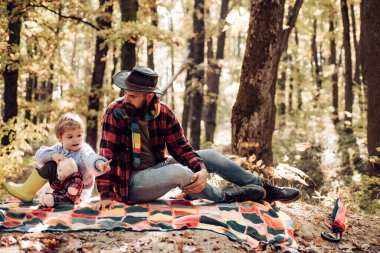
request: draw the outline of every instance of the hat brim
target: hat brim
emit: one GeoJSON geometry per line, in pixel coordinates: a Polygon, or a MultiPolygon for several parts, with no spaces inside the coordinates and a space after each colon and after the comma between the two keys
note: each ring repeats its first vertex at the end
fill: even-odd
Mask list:
{"type": "Polygon", "coordinates": [[[143,92],[149,93],[152,92],[159,94],[164,94],[159,89],[151,90],[140,88],[129,85],[127,84],[129,83],[125,82],[126,78],[128,77],[131,72],[131,71],[122,70],[114,75],[113,78],[114,84],[118,87],[122,89],[130,90],[134,91],[143,92]]]}

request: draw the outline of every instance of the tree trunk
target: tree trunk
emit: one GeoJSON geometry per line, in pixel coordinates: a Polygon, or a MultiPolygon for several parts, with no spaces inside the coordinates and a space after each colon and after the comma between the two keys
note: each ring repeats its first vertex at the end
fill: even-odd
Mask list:
{"type": "Polygon", "coordinates": [[[54,88],[53,79],[54,65],[52,62],[49,66],[49,75],[48,80],[46,80],[42,81],[41,88],[41,93],[39,99],[39,101],[43,101],[49,103],[53,102],[52,101],[52,96],[54,88]]]}
{"type": "Polygon", "coordinates": [[[303,3],[303,0],[297,0],[294,6],[289,6],[289,10],[287,20],[287,25],[286,23],[287,28],[283,30],[281,42],[281,55],[283,55],[283,61],[281,73],[281,76],[278,82],[279,92],[278,96],[280,101],[280,105],[279,112],[280,115],[285,115],[286,111],[286,106],[285,102],[286,98],[286,71],[288,67],[289,57],[290,57],[287,53],[289,37],[291,32],[295,25],[298,15],[300,9],[303,3]]]}
{"type": "MultiPolygon", "coordinates": [[[[171,76],[173,79],[173,77],[175,73],[175,61],[174,46],[171,45],[170,49],[171,67],[171,76]]],[[[175,99],[174,88],[174,84],[169,87],[170,98],[169,96],[168,99],[169,101],[170,99],[170,107],[174,112],[175,108],[175,99]]],[[[173,26],[173,19],[171,16],[170,21],[170,30],[172,33],[174,29],[173,26]]]]}
{"type": "MultiPolygon", "coordinates": [[[[286,75],[287,61],[287,57],[286,53],[285,54],[282,61],[282,66],[280,79],[278,81],[278,91],[279,107],[278,114],[281,115],[285,115],[286,111],[285,97],[286,95],[286,75]]],[[[286,48],[285,51],[286,52],[286,48]]]]}
{"type": "Polygon", "coordinates": [[[189,53],[188,62],[186,65],[187,74],[185,80],[185,88],[183,101],[184,101],[183,105],[182,124],[183,129],[186,137],[188,136],[188,131],[189,119],[191,108],[191,103],[192,90],[191,83],[194,65],[194,44],[194,38],[190,38],[188,41],[189,49],[189,53]]]}
{"type": "MultiPolygon", "coordinates": [[[[53,99],[54,83],[53,84],[54,76],[54,69],[55,67],[53,63],[56,56],[59,51],[59,42],[60,44],[59,36],[62,26],[61,21],[62,23],[62,18],[61,14],[62,12],[63,6],[62,2],[60,2],[58,12],[58,20],[56,25],[56,29],[54,31],[54,35],[56,39],[53,45],[53,47],[51,57],[49,60],[50,61],[49,70],[49,74],[48,79],[43,81],[42,83],[42,87],[43,91],[42,96],[41,95],[40,100],[46,102],[51,103],[53,99]]],[[[45,115],[45,119],[49,117],[49,115],[45,115]]]]}
{"type": "Polygon", "coordinates": [[[233,153],[243,156],[254,154],[268,164],[272,162],[272,138],[275,122],[275,112],[276,110],[274,102],[278,66],[281,53],[280,49],[281,45],[282,32],[284,9],[284,0],[279,1],[269,0],[259,0],[252,2],[246,47],[237,99],[233,107],[232,118],[232,149],[233,153]]]}
{"type": "Polygon", "coordinates": [[[290,65],[291,63],[290,68],[289,84],[288,101],[288,111],[291,115],[293,111],[293,98],[294,80],[294,71],[293,62],[293,58],[290,54],[288,57],[288,58],[290,65]]]}
{"type": "MultiPolygon", "coordinates": [[[[121,70],[132,70],[135,65],[137,60],[136,57],[136,45],[137,37],[134,35],[132,35],[131,38],[123,42],[121,48],[121,65],[120,63],[121,70]]],[[[137,20],[138,0],[119,0],[122,22],[132,22],[137,20]]],[[[124,91],[121,89],[119,95],[122,96],[124,95],[124,91]]]]}
{"type": "MultiPolygon", "coordinates": [[[[147,47],[147,59],[148,67],[152,69],[154,69],[155,65],[154,64],[154,41],[152,40],[148,40],[147,47]]],[[[158,26],[158,20],[157,9],[156,0],[149,0],[148,3],[150,8],[151,18],[151,24],[156,27],[158,26]]]]}
{"type": "Polygon", "coordinates": [[[352,4],[351,3],[350,8],[352,24],[352,32],[354,44],[355,52],[355,63],[354,82],[357,87],[360,87],[361,82],[360,79],[360,74],[361,76],[360,69],[360,48],[359,43],[357,39],[356,32],[356,23],[355,16],[354,5],[352,4]]]}
{"type": "MultiPolygon", "coordinates": [[[[370,156],[380,156],[380,152],[377,150],[380,146],[380,99],[380,12],[375,10],[380,10],[380,1],[376,0],[362,0],[361,5],[361,28],[362,62],[362,69],[363,79],[368,88],[368,115],[367,113],[368,121],[367,131],[368,147],[368,152],[370,156]]],[[[379,163],[372,165],[368,171],[369,175],[374,175],[379,176],[380,167],[379,163]]]]}
{"type": "Polygon", "coordinates": [[[191,130],[190,141],[191,145],[197,150],[200,149],[201,125],[203,102],[204,75],[204,47],[205,41],[204,18],[204,0],[195,0],[194,4],[193,21],[194,43],[194,72],[192,75],[192,79],[191,81],[193,90],[191,111],[190,126],[191,130]]]}
{"type": "MultiPolygon", "coordinates": [[[[137,38],[134,36],[132,36],[132,39],[126,41],[122,44],[121,53],[121,69],[124,70],[132,70],[132,69],[136,64],[136,42],[137,38]]],[[[122,22],[132,22],[137,20],[138,2],[137,0],[119,0],[120,5],[122,22]]]]}
{"type": "MultiPolygon", "coordinates": [[[[300,110],[302,109],[303,102],[302,101],[302,92],[303,88],[302,87],[301,82],[297,82],[297,109],[300,110]]],[[[298,33],[297,29],[295,26],[294,33],[294,38],[297,49],[299,45],[298,33]]],[[[299,79],[300,71],[299,65],[296,60],[295,69],[295,74],[299,79]]]]}
{"type": "MultiPolygon", "coordinates": [[[[36,78],[37,78],[36,74],[31,72],[30,74],[29,72],[29,76],[26,82],[26,95],[25,99],[27,103],[31,103],[32,102],[33,94],[34,83],[36,82],[36,78]]],[[[31,111],[29,108],[25,110],[25,118],[29,120],[31,120],[31,111]]]]}
{"type": "Polygon", "coordinates": [[[312,47],[312,53],[314,66],[315,76],[317,86],[317,90],[316,99],[318,101],[320,94],[320,90],[322,86],[321,69],[320,58],[319,60],[318,54],[317,43],[316,39],[317,35],[317,21],[318,20],[314,19],[313,24],[312,47]]]}
{"type": "Polygon", "coordinates": [[[352,24],[352,33],[354,41],[355,55],[355,67],[353,81],[355,86],[357,87],[358,95],[359,108],[360,108],[362,112],[365,112],[366,110],[365,106],[366,102],[365,88],[361,81],[361,50],[360,41],[358,41],[356,33],[356,21],[354,5],[355,4],[351,3],[350,8],[352,24]]]}
{"type": "Polygon", "coordinates": [[[282,55],[286,51],[288,47],[288,43],[290,34],[296,23],[300,9],[303,3],[303,0],[296,0],[294,6],[290,6],[289,8],[289,12],[287,20],[287,27],[288,28],[284,29],[281,42],[281,53],[282,55]]]}
{"type": "MultiPolygon", "coordinates": [[[[28,78],[26,81],[26,94],[25,99],[27,103],[31,103],[33,101],[34,89],[36,86],[37,79],[37,75],[34,70],[30,69],[28,74],[29,74],[28,78]]],[[[27,50],[28,58],[33,60],[35,53],[36,55],[37,47],[36,42],[33,40],[26,41],[27,46],[27,50]]],[[[33,120],[32,118],[31,111],[28,107],[25,111],[25,118],[29,120],[33,120]]]]}
{"type": "Polygon", "coordinates": [[[113,64],[111,72],[111,86],[113,83],[113,76],[115,75],[118,62],[118,58],[116,53],[117,51],[117,47],[115,44],[112,48],[112,58],[113,64]]]}
{"type": "Polygon", "coordinates": [[[334,124],[337,124],[339,120],[338,117],[338,69],[336,61],[336,49],[335,34],[335,30],[334,21],[332,18],[329,22],[330,42],[330,54],[329,63],[330,65],[334,65],[334,71],[331,78],[332,80],[332,105],[334,109],[333,114],[334,116],[333,120],[334,124]]]}
{"type": "Polygon", "coordinates": [[[213,57],[212,40],[211,36],[208,44],[208,58],[207,85],[207,99],[205,118],[205,125],[206,141],[210,142],[214,142],[214,136],[216,125],[217,107],[217,103],[218,99],[220,78],[221,72],[222,67],[220,61],[224,59],[224,50],[226,34],[226,31],[223,30],[228,12],[228,8],[229,0],[222,0],[219,23],[219,33],[217,41],[216,58],[213,57]]]}
{"type": "MultiPolygon", "coordinates": [[[[4,82],[4,93],[3,97],[4,101],[4,112],[3,121],[6,122],[11,119],[17,116],[18,112],[17,93],[18,83],[19,63],[20,63],[19,59],[16,59],[11,62],[6,63],[3,74],[4,82]]],[[[21,6],[17,6],[17,4],[11,1],[7,3],[8,21],[8,31],[9,37],[7,42],[8,44],[8,50],[7,55],[11,54],[18,55],[18,52],[14,52],[10,47],[14,47],[18,48],[20,44],[20,37],[22,22],[22,12],[18,9],[22,9],[21,6]]],[[[4,146],[8,145],[11,141],[13,133],[15,134],[14,129],[5,134],[0,142],[4,146]]]]}
{"type": "MultiPolygon", "coordinates": [[[[87,117],[87,130],[86,141],[95,151],[97,146],[98,124],[98,114],[100,106],[100,101],[99,97],[103,86],[103,81],[106,65],[106,58],[108,50],[108,45],[106,45],[101,48],[100,47],[104,42],[104,38],[97,34],[96,40],[95,55],[94,62],[94,66],[91,83],[91,94],[89,97],[89,101],[87,117]]],[[[104,0],[99,0],[100,9],[104,9],[104,16],[97,17],[97,24],[100,29],[107,29],[111,28],[111,20],[113,7],[112,5],[112,1],[104,0]]]]}
{"type": "Polygon", "coordinates": [[[353,89],[352,72],[351,49],[350,42],[349,22],[348,11],[347,0],[341,0],[341,8],[343,24],[343,40],[345,55],[345,128],[347,132],[352,132],[352,112],[353,98],[353,94],[352,87],[353,89]]]}
{"type": "MultiPolygon", "coordinates": [[[[33,84],[34,95],[33,97],[34,101],[38,101],[39,99],[39,95],[37,91],[38,91],[38,77],[33,84]]],[[[37,124],[38,122],[38,113],[36,113],[36,114],[33,118],[32,122],[34,123],[32,124],[37,124]]]]}

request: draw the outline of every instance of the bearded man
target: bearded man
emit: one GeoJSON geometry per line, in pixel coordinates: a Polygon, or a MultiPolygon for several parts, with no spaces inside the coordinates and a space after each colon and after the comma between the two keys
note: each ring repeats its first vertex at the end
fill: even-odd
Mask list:
{"type": "Polygon", "coordinates": [[[116,100],[109,105],[103,117],[102,126],[102,135],[100,145],[100,154],[113,162],[110,163],[111,170],[96,179],[101,200],[93,206],[97,210],[114,207],[114,201],[128,203],[154,200],[162,196],[172,189],[178,187],[187,193],[187,198],[192,199],[202,198],[217,202],[240,202],[249,200],[254,201],[265,200],[271,202],[275,201],[290,202],[300,199],[301,193],[298,189],[285,187],[281,188],[273,186],[242,168],[228,158],[212,149],[196,151],[189,145],[182,128],[175,114],[158,98],[156,94],[162,94],[157,88],[158,74],[151,69],[146,67],[137,66],[131,71],[121,71],[114,76],[114,84],[124,90],[124,97],[116,100]],[[226,180],[234,183],[236,187],[223,189],[207,184],[208,173],[216,173],[226,180]]]}

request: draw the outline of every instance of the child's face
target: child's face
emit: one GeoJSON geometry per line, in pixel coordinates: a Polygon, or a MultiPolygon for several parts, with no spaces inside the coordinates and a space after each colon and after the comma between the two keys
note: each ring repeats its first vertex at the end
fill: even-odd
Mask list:
{"type": "Polygon", "coordinates": [[[68,150],[72,151],[76,151],[80,149],[82,145],[83,141],[83,129],[80,127],[76,127],[78,128],[69,129],[65,129],[64,134],[63,132],[62,136],[58,136],[58,140],[61,142],[63,147],[68,150]]]}

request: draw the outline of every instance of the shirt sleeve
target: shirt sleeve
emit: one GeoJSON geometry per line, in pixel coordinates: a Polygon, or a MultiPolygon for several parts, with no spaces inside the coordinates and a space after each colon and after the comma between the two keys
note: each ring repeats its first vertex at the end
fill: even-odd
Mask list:
{"type": "Polygon", "coordinates": [[[103,117],[102,124],[102,128],[101,139],[100,143],[99,154],[107,159],[112,159],[112,162],[110,164],[111,170],[104,174],[97,177],[96,180],[97,188],[99,192],[101,199],[115,199],[116,197],[114,187],[114,183],[111,179],[116,177],[116,172],[119,168],[120,164],[120,161],[118,161],[117,152],[120,141],[118,137],[121,133],[121,130],[117,122],[112,113],[112,110],[108,109],[107,110],[103,117]]]}
{"type": "Polygon", "coordinates": [[[99,176],[103,174],[97,167],[97,163],[100,162],[106,162],[107,160],[106,158],[95,153],[91,146],[86,143],[84,143],[81,149],[81,151],[83,159],[85,166],[86,172],[91,174],[95,176],[99,176]]]}
{"type": "Polygon", "coordinates": [[[50,147],[46,146],[41,146],[37,151],[35,155],[35,159],[38,163],[42,163],[43,164],[47,162],[52,161],[52,154],[55,153],[62,153],[62,146],[58,143],[50,147]]]}
{"type": "Polygon", "coordinates": [[[173,156],[177,161],[183,165],[188,167],[195,172],[199,171],[205,166],[203,161],[190,145],[185,137],[184,132],[175,114],[171,112],[168,116],[167,123],[167,127],[166,142],[169,154],[173,156]]]}

